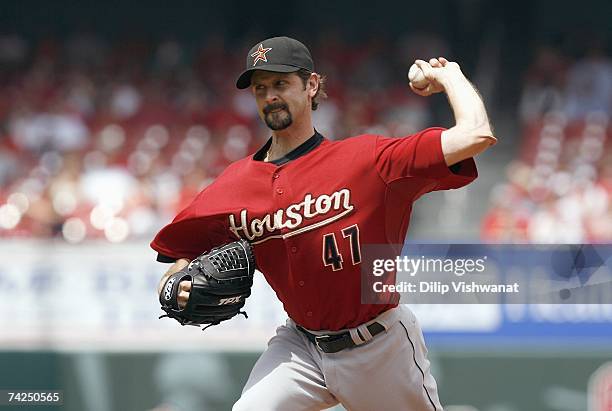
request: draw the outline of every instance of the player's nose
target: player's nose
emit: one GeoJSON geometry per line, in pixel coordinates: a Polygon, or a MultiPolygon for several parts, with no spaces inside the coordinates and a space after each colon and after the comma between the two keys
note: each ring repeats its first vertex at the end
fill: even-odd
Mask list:
{"type": "Polygon", "coordinates": [[[280,100],[278,96],[275,92],[271,91],[273,92],[269,92],[266,94],[265,101],[266,105],[268,105],[279,102],[280,100]]]}

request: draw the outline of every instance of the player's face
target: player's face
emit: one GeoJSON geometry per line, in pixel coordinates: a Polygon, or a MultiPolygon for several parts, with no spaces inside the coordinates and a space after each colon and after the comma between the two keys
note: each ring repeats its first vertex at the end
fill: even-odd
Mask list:
{"type": "Polygon", "coordinates": [[[255,71],[251,79],[251,88],[256,99],[259,115],[269,128],[273,130],[282,130],[288,128],[294,121],[294,117],[298,117],[304,114],[310,106],[308,98],[308,94],[300,77],[295,73],[277,73],[262,71],[255,71]]]}

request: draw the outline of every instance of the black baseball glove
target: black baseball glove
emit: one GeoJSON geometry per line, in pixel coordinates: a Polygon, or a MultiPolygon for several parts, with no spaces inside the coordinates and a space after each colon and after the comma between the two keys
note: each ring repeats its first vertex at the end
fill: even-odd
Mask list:
{"type": "Polygon", "coordinates": [[[255,260],[251,245],[243,239],[215,248],[191,261],[188,266],[170,276],[164,285],[159,297],[162,308],[166,313],[159,318],[168,317],[175,319],[183,325],[208,326],[216,325],[239,314],[247,314],[241,310],[245,303],[245,299],[250,295],[255,267],[255,260]],[[179,308],[178,303],[179,283],[186,280],[191,281],[191,290],[187,304],[183,309],[179,308]]]}

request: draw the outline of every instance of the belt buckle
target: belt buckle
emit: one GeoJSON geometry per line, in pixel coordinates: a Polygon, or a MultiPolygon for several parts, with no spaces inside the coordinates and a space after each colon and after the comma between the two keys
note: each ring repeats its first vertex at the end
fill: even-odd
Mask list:
{"type": "Polygon", "coordinates": [[[329,335],[318,335],[320,336],[315,336],[315,345],[320,351],[325,352],[321,346],[320,345],[320,340],[324,339],[329,337],[329,335]]]}

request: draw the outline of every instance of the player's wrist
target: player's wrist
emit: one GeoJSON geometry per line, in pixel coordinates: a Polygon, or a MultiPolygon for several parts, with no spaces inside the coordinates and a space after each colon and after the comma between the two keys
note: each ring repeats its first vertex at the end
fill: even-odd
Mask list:
{"type": "Polygon", "coordinates": [[[469,81],[467,79],[463,74],[460,69],[455,69],[447,71],[437,79],[440,84],[444,89],[446,91],[450,89],[455,86],[464,84],[464,83],[469,85],[469,81]]]}

